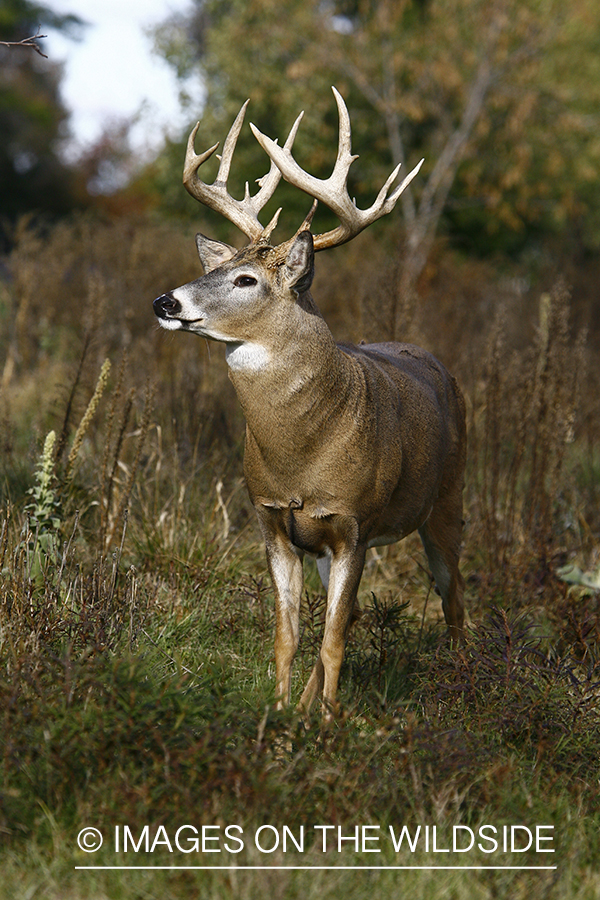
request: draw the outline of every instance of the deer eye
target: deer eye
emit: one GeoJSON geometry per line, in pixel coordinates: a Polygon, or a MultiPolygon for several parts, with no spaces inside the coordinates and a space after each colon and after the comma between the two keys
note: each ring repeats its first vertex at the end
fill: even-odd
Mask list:
{"type": "Polygon", "coordinates": [[[240,275],[235,279],[234,284],[237,287],[249,287],[253,286],[257,284],[257,279],[251,276],[245,275],[240,275]]]}

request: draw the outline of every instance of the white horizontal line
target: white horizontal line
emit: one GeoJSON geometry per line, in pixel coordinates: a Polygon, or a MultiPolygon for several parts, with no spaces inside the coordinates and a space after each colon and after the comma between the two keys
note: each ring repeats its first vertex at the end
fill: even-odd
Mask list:
{"type": "Polygon", "coordinates": [[[331,870],[367,870],[371,871],[384,870],[448,870],[452,871],[471,870],[541,870],[545,871],[557,869],[557,865],[543,866],[394,866],[344,866],[340,865],[324,866],[273,866],[263,865],[213,866],[95,866],[75,866],[75,870],[195,870],[228,871],[233,870],[237,871],[248,870],[308,870],[312,871],[331,870]]]}

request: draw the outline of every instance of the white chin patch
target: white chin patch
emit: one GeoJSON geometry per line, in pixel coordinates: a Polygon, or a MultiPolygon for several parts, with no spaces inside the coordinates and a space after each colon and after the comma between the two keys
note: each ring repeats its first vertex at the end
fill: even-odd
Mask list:
{"type": "Polygon", "coordinates": [[[181,321],[177,319],[171,319],[159,318],[158,321],[161,327],[170,330],[178,330],[183,327],[181,321]]]}

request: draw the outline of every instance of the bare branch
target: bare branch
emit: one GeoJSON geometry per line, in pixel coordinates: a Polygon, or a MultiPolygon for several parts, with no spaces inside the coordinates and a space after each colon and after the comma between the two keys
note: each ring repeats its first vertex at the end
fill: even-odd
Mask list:
{"type": "Polygon", "coordinates": [[[425,185],[421,198],[418,215],[420,228],[417,240],[422,240],[430,227],[436,228],[458,168],[464,150],[483,107],[485,98],[493,80],[494,73],[487,57],[481,61],[470,90],[460,123],[448,139],[425,185]]]}
{"type": "Polygon", "coordinates": [[[41,56],[48,59],[48,56],[42,52],[37,42],[39,39],[43,39],[47,37],[47,35],[40,34],[40,30],[39,26],[36,34],[20,41],[14,42],[0,41],[0,46],[13,47],[28,47],[32,48],[41,56]]]}

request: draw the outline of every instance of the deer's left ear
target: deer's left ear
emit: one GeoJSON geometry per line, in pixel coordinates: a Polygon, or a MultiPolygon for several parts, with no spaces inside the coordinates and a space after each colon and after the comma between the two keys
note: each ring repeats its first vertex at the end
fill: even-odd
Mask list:
{"type": "Polygon", "coordinates": [[[195,239],[199,257],[206,274],[233,257],[236,252],[235,248],[225,243],[208,239],[203,234],[197,234],[195,239]]]}
{"type": "Polygon", "coordinates": [[[310,288],[314,274],[314,248],[312,234],[308,231],[302,231],[295,239],[288,252],[283,270],[283,276],[287,286],[300,293],[306,291],[310,288]]]}

